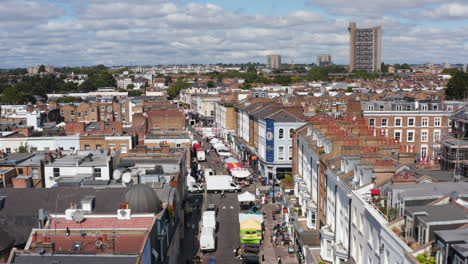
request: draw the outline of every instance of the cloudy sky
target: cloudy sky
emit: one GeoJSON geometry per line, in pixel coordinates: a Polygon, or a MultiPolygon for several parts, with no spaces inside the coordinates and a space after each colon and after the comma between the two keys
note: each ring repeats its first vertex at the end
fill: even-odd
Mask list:
{"type": "Polygon", "coordinates": [[[420,63],[431,62],[468,63],[468,0],[282,0],[176,0],[172,1],[152,0],[0,0],[0,68],[23,67],[38,64],[48,64],[58,66],[74,66],[104,64],[109,65],[137,65],[236,62],[265,62],[265,55],[273,53],[281,54],[284,62],[313,63],[317,54],[331,54],[334,62],[347,65],[349,55],[347,27],[350,21],[355,21],[359,27],[382,25],[383,31],[383,61],[387,63],[420,63]]]}

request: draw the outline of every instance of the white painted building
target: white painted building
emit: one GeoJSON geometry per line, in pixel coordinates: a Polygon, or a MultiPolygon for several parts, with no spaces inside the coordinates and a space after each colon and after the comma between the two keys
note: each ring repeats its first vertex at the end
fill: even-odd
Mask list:
{"type": "Polygon", "coordinates": [[[70,180],[81,180],[85,179],[106,181],[111,180],[111,158],[106,152],[102,153],[99,151],[74,151],[73,153],[58,158],[54,161],[44,166],[45,180],[45,187],[48,188],[55,187],[60,182],[70,180]]]}
{"type": "Polygon", "coordinates": [[[52,151],[57,149],[70,150],[80,150],[80,139],[79,135],[74,135],[72,136],[64,136],[42,137],[12,137],[14,136],[0,138],[0,150],[7,152],[17,152],[20,146],[28,146],[31,151],[52,151]]]}

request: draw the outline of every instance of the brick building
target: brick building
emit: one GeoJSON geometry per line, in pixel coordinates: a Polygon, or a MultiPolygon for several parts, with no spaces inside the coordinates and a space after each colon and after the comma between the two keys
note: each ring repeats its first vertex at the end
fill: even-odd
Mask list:
{"type": "Polygon", "coordinates": [[[439,101],[433,101],[429,100],[421,101],[416,101],[410,98],[405,98],[404,100],[384,101],[370,101],[362,102],[362,107],[363,115],[368,125],[374,128],[374,134],[386,136],[395,140],[406,144],[418,154],[418,158],[435,158],[440,147],[440,139],[449,133],[450,123],[449,117],[453,111],[447,109],[445,105],[439,101]]]}

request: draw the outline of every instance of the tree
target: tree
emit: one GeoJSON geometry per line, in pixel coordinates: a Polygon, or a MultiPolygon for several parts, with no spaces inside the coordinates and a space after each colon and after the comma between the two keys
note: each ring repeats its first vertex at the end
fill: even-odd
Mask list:
{"type": "Polygon", "coordinates": [[[457,71],[457,72],[453,74],[449,81],[447,85],[446,92],[445,90],[447,99],[464,99],[467,95],[468,97],[468,73],[457,71]]]}
{"type": "Polygon", "coordinates": [[[127,90],[131,90],[134,89],[135,85],[134,87],[134,84],[128,84],[126,88],[127,90]]]}
{"type": "Polygon", "coordinates": [[[192,85],[180,79],[179,79],[175,82],[174,82],[168,90],[168,93],[169,97],[174,98],[176,98],[179,94],[181,90],[189,88],[192,85]]]}
{"type": "Polygon", "coordinates": [[[281,85],[286,86],[290,85],[292,82],[291,76],[287,75],[279,75],[274,78],[274,82],[281,85]]]}
{"type": "Polygon", "coordinates": [[[13,86],[9,86],[11,87],[7,87],[2,93],[1,100],[2,103],[7,104],[15,104],[19,102],[20,102],[23,97],[23,93],[19,92],[17,88],[13,86]]]}
{"type": "Polygon", "coordinates": [[[418,263],[425,264],[435,264],[436,262],[436,261],[435,257],[432,256],[427,253],[425,254],[421,254],[416,257],[416,259],[420,262],[418,263]]]}
{"type": "Polygon", "coordinates": [[[208,88],[212,88],[216,86],[215,85],[213,81],[211,80],[207,82],[207,86],[208,88]]]}
{"type": "Polygon", "coordinates": [[[45,67],[44,65],[40,65],[38,71],[40,73],[46,72],[45,67]]]}

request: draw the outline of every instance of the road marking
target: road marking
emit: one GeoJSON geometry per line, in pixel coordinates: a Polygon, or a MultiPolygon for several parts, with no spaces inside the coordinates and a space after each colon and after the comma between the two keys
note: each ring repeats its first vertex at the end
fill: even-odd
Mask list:
{"type": "Polygon", "coordinates": [[[226,210],[226,206],[222,206],[223,211],[225,208],[226,210]]]}
{"type": "Polygon", "coordinates": [[[231,204],[230,209],[234,209],[234,208],[231,204]]]}

